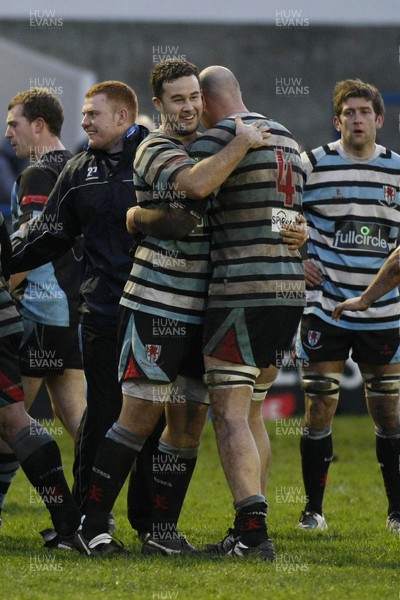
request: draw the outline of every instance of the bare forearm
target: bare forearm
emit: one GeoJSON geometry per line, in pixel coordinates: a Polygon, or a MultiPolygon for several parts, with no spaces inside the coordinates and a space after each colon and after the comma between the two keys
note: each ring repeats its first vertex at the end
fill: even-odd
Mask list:
{"type": "Polygon", "coordinates": [[[225,147],[214,155],[203,160],[191,167],[181,170],[177,175],[174,182],[178,191],[186,193],[191,199],[199,199],[207,197],[217,188],[222,184],[240,162],[249,149],[263,147],[270,145],[268,139],[271,135],[268,130],[268,126],[259,121],[255,121],[248,125],[243,123],[239,117],[235,117],[236,129],[236,135],[225,147]]]}
{"type": "Polygon", "coordinates": [[[400,285],[400,248],[398,248],[387,260],[373,281],[360,297],[370,305],[375,301],[383,296],[397,286],[400,285]]]}
{"type": "Polygon", "coordinates": [[[179,172],[175,180],[177,190],[185,193],[192,198],[204,198],[208,196],[225,181],[230,174],[241,161],[250,147],[248,141],[240,136],[237,136],[218,153],[199,162],[194,166],[179,172]]]}

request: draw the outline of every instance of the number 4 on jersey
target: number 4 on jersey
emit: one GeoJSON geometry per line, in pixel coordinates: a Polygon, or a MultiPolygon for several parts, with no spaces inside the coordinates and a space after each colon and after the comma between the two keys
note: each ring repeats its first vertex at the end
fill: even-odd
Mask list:
{"type": "Polygon", "coordinates": [[[277,191],[284,194],[284,205],[288,207],[293,207],[294,201],[295,188],[292,182],[292,170],[291,163],[285,160],[285,157],[283,151],[279,149],[275,149],[278,166],[277,191]]]}

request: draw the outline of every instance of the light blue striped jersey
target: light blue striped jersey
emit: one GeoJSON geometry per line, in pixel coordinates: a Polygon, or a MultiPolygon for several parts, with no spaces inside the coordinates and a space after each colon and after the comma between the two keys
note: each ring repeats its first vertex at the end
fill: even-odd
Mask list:
{"type": "Polygon", "coordinates": [[[305,184],[303,198],[304,211],[309,225],[310,238],[308,248],[309,257],[323,273],[323,283],[307,293],[307,304],[306,313],[314,313],[328,323],[349,329],[368,330],[395,328],[399,326],[399,313],[398,290],[394,289],[376,302],[365,312],[343,313],[340,322],[332,321],[331,313],[337,303],[360,294],[370,283],[396,245],[400,216],[399,210],[400,156],[377,144],[372,156],[363,160],[346,154],[339,140],[302,154],[303,167],[305,171],[305,184]]]}
{"type": "MultiPolygon", "coordinates": [[[[301,212],[303,174],[298,145],[289,131],[280,124],[255,113],[239,113],[244,122],[248,123],[261,119],[269,126],[271,131],[270,146],[250,150],[220,188],[210,207],[208,214],[212,232],[211,252],[212,276],[209,291],[208,307],[290,306],[305,306],[305,286],[302,260],[298,251],[292,251],[283,243],[279,232],[283,224],[294,223],[297,215],[301,212]]],[[[233,114],[207,131],[192,145],[191,156],[198,161],[215,154],[234,138],[236,125],[233,114]]]]}
{"type": "MultiPolygon", "coordinates": [[[[16,301],[19,311],[23,318],[46,325],[66,327],[78,324],[80,320],[78,308],[83,240],[79,237],[73,247],[62,256],[54,260],[29,271],[28,275],[13,291],[13,297],[16,301]]],[[[31,219],[40,215],[61,171],[72,156],[67,150],[45,152],[40,160],[24,170],[18,177],[13,187],[11,197],[11,210],[13,230],[17,231],[20,226],[27,223],[31,219]]],[[[50,223],[49,228],[60,228],[58,223],[50,223]]]]}
{"type": "Polygon", "coordinates": [[[181,240],[163,240],[150,236],[145,236],[136,249],[133,266],[121,299],[121,304],[130,308],[174,320],[190,323],[198,324],[203,322],[210,271],[209,255],[210,245],[210,235],[204,214],[207,207],[207,200],[191,200],[182,192],[177,191],[174,178],[181,169],[194,164],[181,142],[176,138],[157,131],[149,134],[137,149],[134,167],[134,181],[137,200],[139,205],[145,208],[157,207],[164,202],[174,208],[187,210],[199,218],[199,225],[187,236],[181,240]]]}

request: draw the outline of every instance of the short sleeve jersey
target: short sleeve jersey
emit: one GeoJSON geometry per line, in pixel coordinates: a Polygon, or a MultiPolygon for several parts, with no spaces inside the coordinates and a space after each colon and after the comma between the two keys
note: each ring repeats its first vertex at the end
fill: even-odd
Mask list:
{"type": "Polygon", "coordinates": [[[303,198],[304,211],[309,225],[310,239],[308,249],[309,257],[323,273],[323,280],[321,285],[307,292],[307,307],[305,312],[315,314],[328,323],[344,328],[357,330],[364,329],[370,330],[394,328],[398,327],[400,307],[397,288],[385,295],[364,312],[343,313],[340,322],[332,321],[332,310],[338,302],[357,296],[369,285],[390,254],[394,250],[399,232],[399,214],[400,156],[377,144],[372,156],[363,160],[346,154],[339,140],[302,154],[302,159],[306,177],[303,198]]]}
{"type": "Polygon", "coordinates": [[[157,207],[167,202],[171,207],[188,211],[199,219],[199,223],[191,233],[181,240],[162,240],[148,235],[143,238],[136,250],[133,266],[120,303],[129,308],[184,322],[198,324],[203,322],[210,270],[209,259],[209,250],[210,236],[206,221],[207,200],[190,200],[184,193],[177,190],[174,180],[180,170],[194,164],[183,145],[177,138],[153,131],[138,147],[134,167],[134,182],[138,204],[145,208],[157,207]]]}
{"type": "MultiPolygon", "coordinates": [[[[246,124],[261,119],[269,126],[272,134],[269,147],[250,150],[220,188],[211,204],[208,214],[212,233],[211,252],[212,276],[210,285],[208,306],[214,308],[222,307],[285,306],[303,306],[305,302],[305,288],[303,264],[299,252],[289,250],[287,244],[283,243],[279,231],[284,224],[295,223],[296,217],[302,210],[302,196],[303,174],[298,145],[289,131],[280,124],[255,113],[239,114],[246,124]]],[[[191,152],[192,159],[201,160],[218,152],[235,136],[235,122],[233,114],[204,133],[193,145],[191,152]]]]}

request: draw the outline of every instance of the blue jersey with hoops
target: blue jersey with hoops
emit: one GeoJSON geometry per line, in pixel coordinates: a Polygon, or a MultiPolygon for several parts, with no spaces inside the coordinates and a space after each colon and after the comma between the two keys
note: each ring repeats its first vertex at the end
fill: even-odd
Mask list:
{"type": "Polygon", "coordinates": [[[323,273],[323,283],[307,292],[307,304],[306,313],[313,313],[330,324],[349,329],[388,329],[398,327],[400,307],[398,300],[399,292],[396,288],[374,303],[367,311],[348,313],[344,312],[339,323],[332,319],[333,308],[341,301],[360,295],[371,282],[390,254],[394,250],[399,232],[400,215],[399,210],[400,156],[377,144],[373,155],[365,159],[358,159],[346,153],[339,140],[302,154],[305,181],[303,204],[309,228],[308,256],[323,273]]]}

